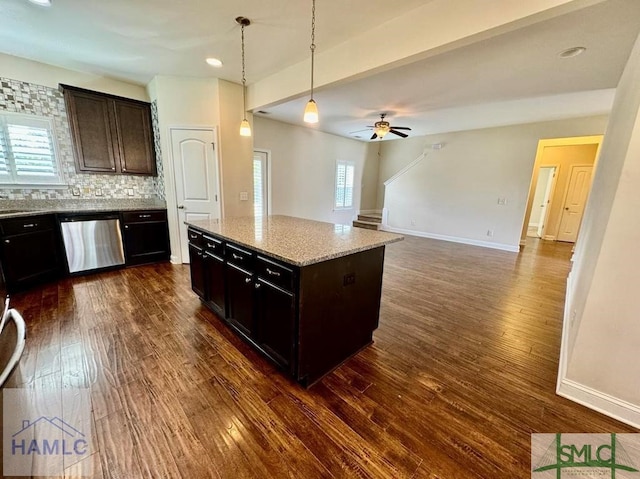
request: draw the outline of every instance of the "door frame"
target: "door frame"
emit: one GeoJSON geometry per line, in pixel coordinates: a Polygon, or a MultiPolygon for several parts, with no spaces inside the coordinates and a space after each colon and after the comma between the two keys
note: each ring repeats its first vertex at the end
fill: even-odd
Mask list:
{"type": "Polygon", "coordinates": [[[533,201],[537,184],[539,167],[542,165],[542,161],[544,154],[546,148],[551,147],[596,144],[597,148],[593,166],[595,174],[599,158],[601,147],[604,135],[593,135],[589,136],[571,137],[547,139],[540,139],[538,143],[529,190],[528,197],[521,231],[520,248],[525,247],[527,239],[527,231],[533,204],[533,201]]]}
{"type": "Polygon", "coordinates": [[[175,264],[181,264],[183,263],[179,222],[179,218],[177,208],[178,204],[176,194],[175,160],[173,156],[172,131],[177,130],[212,131],[215,145],[214,152],[214,166],[218,183],[219,200],[218,205],[218,217],[222,219],[223,206],[224,196],[222,188],[223,180],[222,182],[219,154],[218,155],[220,143],[218,133],[218,128],[214,126],[200,125],[171,125],[166,128],[167,134],[167,140],[165,144],[168,152],[162,157],[167,160],[167,164],[163,164],[163,171],[165,178],[165,197],[170,236],[171,252],[170,261],[175,264]]]}
{"type": "Polygon", "coordinates": [[[272,183],[271,154],[271,150],[269,149],[257,148],[253,147],[253,152],[264,153],[267,159],[266,171],[267,177],[267,215],[272,215],[272,183]]]}

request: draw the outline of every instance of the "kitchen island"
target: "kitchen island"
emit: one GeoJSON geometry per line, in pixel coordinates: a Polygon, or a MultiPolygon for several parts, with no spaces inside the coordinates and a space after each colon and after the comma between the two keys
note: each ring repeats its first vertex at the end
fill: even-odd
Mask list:
{"type": "Polygon", "coordinates": [[[372,333],[378,326],[385,245],[402,240],[400,235],[284,216],[232,218],[216,221],[187,221],[188,227],[192,288],[205,304],[236,332],[304,386],[309,386],[363,348],[372,343],[372,333]]]}

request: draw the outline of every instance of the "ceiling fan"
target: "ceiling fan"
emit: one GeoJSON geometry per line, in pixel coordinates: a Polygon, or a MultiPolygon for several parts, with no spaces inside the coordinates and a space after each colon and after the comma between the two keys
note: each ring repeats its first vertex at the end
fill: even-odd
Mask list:
{"type": "Polygon", "coordinates": [[[406,127],[391,126],[389,122],[385,121],[386,113],[380,114],[381,120],[377,122],[372,126],[368,126],[367,128],[373,128],[374,132],[371,138],[371,140],[378,138],[382,138],[388,133],[392,133],[403,138],[409,137],[408,135],[398,130],[405,130],[410,131],[412,128],[406,127]]]}

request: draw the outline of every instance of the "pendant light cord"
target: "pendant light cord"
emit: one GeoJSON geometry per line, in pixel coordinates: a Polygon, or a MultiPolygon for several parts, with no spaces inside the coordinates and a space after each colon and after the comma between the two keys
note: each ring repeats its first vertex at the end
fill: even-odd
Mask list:
{"type": "Polygon", "coordinates": [[[242,67],[242,75],[243,97],[243,116],[246,120],[246,88],[245,65],[245,43],[244,32],[245,26],[243,23],[241,26],[241,45],[242,67]]]}
{"type": "Polygon", "coordinates": [[[310,97],[313,101],[314,83],[314,55],[316,47],[315,42],[315,24],[316,4],[315,0],[312,0],[312,8],[311,41],[310,49],[311,53],[311,92],[310,97]]]}

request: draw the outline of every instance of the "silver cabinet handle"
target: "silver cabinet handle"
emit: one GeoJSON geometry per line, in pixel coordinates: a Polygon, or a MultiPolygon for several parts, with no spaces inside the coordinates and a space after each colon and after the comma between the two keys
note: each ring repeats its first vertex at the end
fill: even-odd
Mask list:
{"type": "Polygon", "coordinates": [[[270,270],[272,269],[267,268],[266,270],[269,275],[275,276],[277,277],[281,276],[281,273],[276,271],[270,270]]]}
{"type": "Polygon", "coordinates": [[[149,218],[152,216],[149,214],[143,214],[139,215],[139,218],[149,218]]]}
{"type": "Polygon", "coordinates": [[[125,225],[124,227],[125,229],[129,229],[129,225],[125,225]]]}
{"type": "Polygon", "coordinates": [[[261,285],[260,283],[256,283],[255,286],[256,289],[258,289],[262,286],[261,285]]]}
{"type": "Polygon", "coordinates": [[[247,284],[251,282],[251,278],[245,278],[245,283],[247,283],[247,284]]]}
{"type": "Polygon", "coordinates": [[[241,260],[244,258],[240,255],[236,255],[234,252],[232,255],[232,257],[237,260],[241,260]]]}
{"type": "Polygon", "coordinates": [[[29,224],[24,224],[23,227],[25,228],[29,228],[36,227],[37,225],[37,223],[33,223],[29,224]]]}
{"type": "Polygon", "coordinates": [[[212,248],[216,247],[215,246],[215,244],[207,243],[207,247],[212,248]]]}
{"type": "Polygon", "coordinates": [[[190,235],[192,234],[189,235],[190,239],[195,239],[199,236],[197,235],[190,235]]]}
{"type": "Polygon", "coordinates": [[[4,243],[5,242],[7,245],[8,243],[9,245],[10,241],[9,239],[5,239],[4,243]]]}

